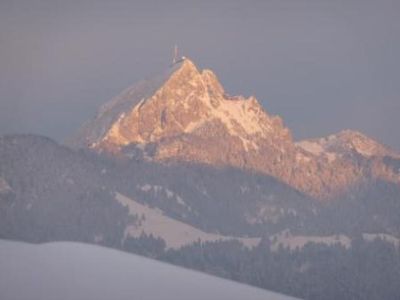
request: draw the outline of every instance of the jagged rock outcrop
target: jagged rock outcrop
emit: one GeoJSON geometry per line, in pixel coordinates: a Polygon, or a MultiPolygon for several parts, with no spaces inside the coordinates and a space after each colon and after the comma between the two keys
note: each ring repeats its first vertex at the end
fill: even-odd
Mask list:
{"type": "Polygon", "coordinates": [[[188,58],[174,65],[164,74],[133,86],[101,108],[96,118],[85,125],[71,141],[71,145],[91,148],[98,151],[130,156],[140,152],[147,159],[168,162],[189,162],[204,163],[216,166],[232,166],[271,175],[307,194],[320,199],[324,199],[338,197],[350,188],[367,180],[378,178],[400,183],[399,172],[384,163],[384,157],[388,156],[398,159],[400,155],[359,133],[347,131],[318,140],[312,140],[295,143],[292,138],[290,130],[284,126],[280,117],[268,114],[254,97],[230,96],[226,93],[213,72],[209,70],[200,70],[188,58]]]}

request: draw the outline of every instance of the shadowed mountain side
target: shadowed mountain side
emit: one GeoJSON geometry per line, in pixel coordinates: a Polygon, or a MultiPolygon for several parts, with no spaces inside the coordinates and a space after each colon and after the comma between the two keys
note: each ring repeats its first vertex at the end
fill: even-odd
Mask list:
{"type": "Polygon", "coordinates": [[[272,177],[229,167],[218,168],[207,165],[183,163],[162,164],[140,160],[116,159],[90,152],[72,150],[43,137],[27,135],[23,136],[7,136],[0,138],[0,174],[1,222],[0,231],[2,237],[34,241],[42,241],[67,239],[99,242],[119,246],[127,224],[138,222],[139,216],[130,216],[127,209],[115,200],[117,192],[151,208],[160,209],[165,216],[190,225],[205,232],[226,235],[257,237],[274,234],[289,229],[294,234],[315,234],[352,233],[356,227],[378,233],[387,233],[398,236],[400,226],[396,217],[399,186],[382,181],[372,181],[355,185],[346,197],[330,204],[320,204],[272,177]],[[348,216],[348,222],[341,220],[341,212],[348,216]],[[387,211],[392,217],[386,219],[387,211]]]}
{"type": "Polygon", "coordinates": [[[123,236],[123,231],[132,218],[128,214],[128,210],[115,202],[111,191],[107,188],[101,175],[102,162],[82,152],[78,153],[59,145],[48,138],[30,135],[0,137],[0,176],[3,183],[3,189],[0,188],[0,237],[35,242],[62,240],[69,240],[91,242],[100,242],[107,245],[119,245],[123,236]]]}
{"type": "Polygon", "coordinates": [[[231,168],[213,168],[209,166],[189,164],[169,165],[140,161],[112,160],[94,153],[72,150],[43,137],[27,135],[23,136],[7,136],[0,138],[1,209],[0,230],[2,237],[32,241],[65,240],[79,240],[104,243],[118,246],[127,225],[138,220],[128,215],[128,209],[119,204],[115,199],[116,191],[126,195],[147,206],[161,209],[165,215],[196,227],[206,232],[234,235],[246,235],[258,237],[266,232],[277,232],[287,227],[300,228],[315,211],[315,202],[275,179],[267,176],[254,174],[231,168]]]}

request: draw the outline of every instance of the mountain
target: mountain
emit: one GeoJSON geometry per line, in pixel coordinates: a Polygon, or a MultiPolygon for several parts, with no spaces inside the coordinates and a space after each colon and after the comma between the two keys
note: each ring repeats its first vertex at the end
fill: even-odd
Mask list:
{"type": "Polygon", "coordinates": [[[279,117],[268,114],[254,98],[233,97],[226,94],[214,74],[207,70],[201,71],[188,59],[172,66],[163,74],[135,85],[102,107],[95,119],[85,124],[70,142],[70,147],[59,144],[46,137],[31,135],[0,135],[0,238],[31,242],[74,241],[106,246],[143,255],[241,282],[307,299],[397,299],[399,294],[398,282],[400,231],[400,188],[399,181],[400,159],[397,152],[358,132],[347,130],[327,137],[295,142],[279,117]]]}
{"type": "Polygon", "coordinates": [[[280,117],[268,114],[254,97],[230,96],[225,92],[216,75],[211,70],[200,70],[188,58],[170,67],[165,73],[130,87],[102,107],[95,118],[84,125],[69,144],[79,148],[87,148],[121,157],[139,158],[166,163],[192,162],[208,164],[215,167],[230,166],[270,175],[304,193],[321,200],[339,198],[366,181],[381,180],[400,184],[399,170],[388,165],[385,158],[400,159],[400,154],[355,131],[344,131],[326,138],[294,142],[290,130],[284,126],[280,117]]]}
{"type": "Polygon", "coordinates": [[[0,296],[1,300],[22,299],[42,300],[59,299],[116,299],[120,300],[129,299],[196,299],[238,299],[289,300],[295,298],[208,275],[174,266],[139,256],[97,246],[68,242],[62,242],[36,245],[0,240],[0,296]]]}

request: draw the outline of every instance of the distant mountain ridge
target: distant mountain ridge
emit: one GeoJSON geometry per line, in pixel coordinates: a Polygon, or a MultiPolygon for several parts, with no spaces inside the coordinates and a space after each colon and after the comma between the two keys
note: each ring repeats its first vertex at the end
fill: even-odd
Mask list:
{"type": "Polygon", "coordinates": [[[139,156],[144,159],[165,162],[188,162],[205,163],[216,167],[231,166],[271,175],[299,190],[317,199],[328,199],[340,197],[356,186],[366,181],[378,179],[400,184],[400,171],[385,163],[384,157],[399,159],[400,154],[357,132],[348,130],[320,139],[294,142],[290,130],[284,126],[280,117],[269,115],[254,97],[230,96],[226,94],[216,75],[210,70],[199,70],[191,60],[185,59],[171,67],[161,75],[139,83],[127,89],[114,99],[102,106],[94,119],[86,123],[71,141],[70,145],[132,158],[139,156]]]}

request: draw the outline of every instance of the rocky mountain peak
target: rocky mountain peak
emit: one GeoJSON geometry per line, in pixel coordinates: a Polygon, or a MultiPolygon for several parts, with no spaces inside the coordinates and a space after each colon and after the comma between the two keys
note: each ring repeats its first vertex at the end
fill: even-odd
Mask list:
{"type": "Polygon", "coordinates": [[[164,143],[169,139],[181,140],[190,136],[203,139],[219,136],[227,136],[234,141],[245,151],[259,149],[260,138],[276,135],[284,139],[292,139],[289,130],[284,127],[280,117],[270,117],[254,97],[230,96],[226,94],[216,75],[210,69],[200,70],[190,59],[184,59],[172,66],[165,74],[140,83],[126,90],[102,107],[96,118],[84,126],[76,141],[97,149],[117,151],[130,144],[164,143]]]}
{"type": "Polygon", "coordinates": [[[255,97],[231,96],[225,92],[216,75],[210,70],[200,70],[190,59],[183,59],[168,68],[164,73],[133,85],[102,107],[96,117],[85,125],[73,140],[73,145],[80,147],[88,147],[96,151],[113,153],[130,157],[139,157],[164,163],[173,162],[192,162],[216,166],[231,166],[271,175],[305,193],[318,198],[329,198],[339,195],[351,186],[371,177],[400,182],[400,176],[387,169],[379,158],[388,155],[395,157],[393,152],[375,141],[356,131],[345,131],[324,138],[303,141],[294,143],[289,129],[285,127],[280,117],[269,115],[260,104],[255,97]]]}
{"type": "Polygon", "coordinates": [[[184,81],[191,80],[201,75],[199,70],[195,64],[188,58],[186,58],[174,64],[171,67],[172,70],[171,75],[167,82],[176,82],[183,83],[184,81]]]}
{"type": "Polygon", "coordinates": [[[198,67],[194,63],[194,62],[187,58],[186,58],[172,66],[174,70],[171,75],[169,79],[163,84],[162,88],[165,89],[169,88],[173,89],[177,89],[186,87],[191,88],[196,88],[197,86],[201,86],[206,89],[207,93],[211,95],[220,95],[224,94],[224,90],[217,77],[213,71],[206,69],[200,71],[198,67]]]}

